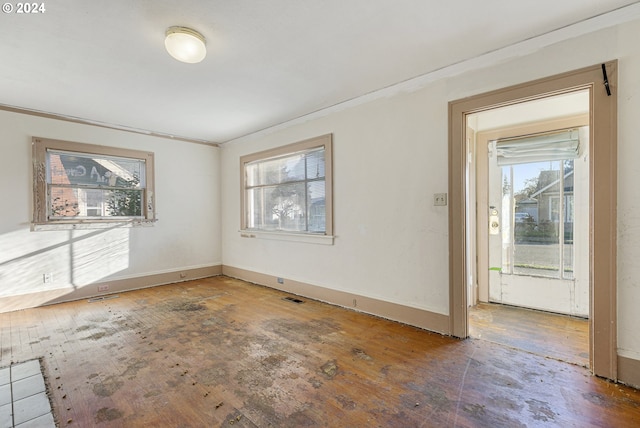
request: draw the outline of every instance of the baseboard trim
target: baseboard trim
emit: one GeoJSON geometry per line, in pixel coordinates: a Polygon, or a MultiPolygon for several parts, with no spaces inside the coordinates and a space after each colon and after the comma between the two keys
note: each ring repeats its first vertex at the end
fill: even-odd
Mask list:
{"type": "Polygon", "coordinates": [[[90,298],[139,289],[222,275],[222,264],[203,267],[145,275],[123,279],[97,282],[71,290],[67,288],[0,298],[0,313],[13,311],[90,298]],[[106,286],[107,290],[102,289],[106,286]]]}
{"type": "Polygon", "coordinates": [[[277,277],[231,266],[223,265],[222,270],[223,275],[272,288],[300,296],[305,297],[365,313],[400,322],[442,334],[449,334],[449,316],[435,313],[425,310],[342,291],[334,290],[284,278],[283,283],[279,283],[277,277]]]}
{"type": "Polygon", "coordinates": [[[617,366],[618,382],[631,386],[635,388],[640,389],[640,360],[633,359],[617,355],[617,366]]]}

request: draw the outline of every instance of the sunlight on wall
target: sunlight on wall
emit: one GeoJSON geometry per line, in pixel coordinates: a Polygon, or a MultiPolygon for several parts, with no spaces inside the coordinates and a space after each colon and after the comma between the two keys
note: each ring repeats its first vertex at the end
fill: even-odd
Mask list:
{"type": "Polygon", "coordinates": [[[27,229],[6,233],[0,236],[0,298],[56,290],[70,292],[128,268],[129,264],[129,230],[121,228],[98,230],[31,232],[27,229]]]}
{"type": "Polygon", "coordinates": [[[89,236],[85,239],[79,239],[72,244],[71,253],[71,264],[72,268],[69,274],[74,286],[84,286],[90,284],[128,268],[129,264],[129,229],[117,228],[105,232],[101,231],[94,232],[93,236],[89,236]]]}

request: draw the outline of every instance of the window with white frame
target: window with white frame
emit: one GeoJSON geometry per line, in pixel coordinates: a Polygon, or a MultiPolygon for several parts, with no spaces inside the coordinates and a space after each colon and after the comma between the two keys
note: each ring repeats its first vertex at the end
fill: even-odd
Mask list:
{"type": "Polygon", "coordinates": [[[152,224],[154,220],[153,153],[126,149],[39,138],[32,138],[34,168],[34,196],[32,228],[35,230],[53,228],[106,227],[118,225],[141,225],[152,224]]]}
{"type": "Polygon", "coordinates": [[[241,227],[243,231],[257,231],[318,235],[332,235],[332,136],[328,134],[323,136],[281,147],[241,157],[242,203],[242,214],[241,227]]]}

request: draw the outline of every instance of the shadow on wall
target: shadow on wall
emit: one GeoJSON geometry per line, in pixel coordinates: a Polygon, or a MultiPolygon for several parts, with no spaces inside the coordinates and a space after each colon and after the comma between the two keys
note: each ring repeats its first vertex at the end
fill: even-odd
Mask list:
{"type": "Polygon", "coordinates": [[[31,232],[25,229],[7,233],[0,236],[0,313],[21,308],[40,306],[52,300],[57,300],[64,296],[128,268],[130,260],[129,240],[131,231],[127,228],[115,227],[109,229],[91,230],[48,231],[31,232]]]}

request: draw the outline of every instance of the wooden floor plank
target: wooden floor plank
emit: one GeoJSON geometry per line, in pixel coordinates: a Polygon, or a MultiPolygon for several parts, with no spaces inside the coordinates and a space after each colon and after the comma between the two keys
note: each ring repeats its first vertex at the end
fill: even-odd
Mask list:
{"type": "Polygon", "coordinates": [[[580,426],[632,426],[640,424],[640,392],[593,377],[585,368],[486,341],[453,339],[394,322],[309,300],[299,305],[283,300],[284,293],[224,277],[218,277],[120,294],[118,298],[91,303],[79,301],[0,315],[1,367],[10,361],[42,357],[55,415],[60,427],[137,427],[141,426],[192,427],[230,426],[243,427],[294,427],[315,426],[388,427],[453,426],[457,427],[580,426]]]}
{"type": "Polygon", "coordinates": [[[469,317],[470,336],[513,347],[545,356],[588,367],[589,363],[589,323],[587,319],[506,305],[487,303],[481,303],[470,308],[469,317]]]}

